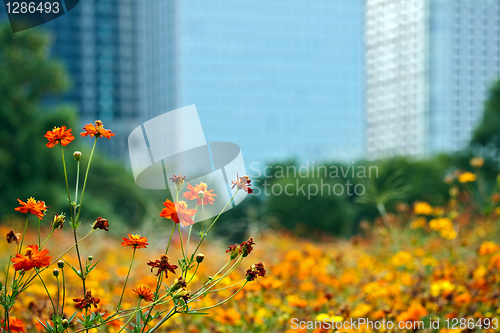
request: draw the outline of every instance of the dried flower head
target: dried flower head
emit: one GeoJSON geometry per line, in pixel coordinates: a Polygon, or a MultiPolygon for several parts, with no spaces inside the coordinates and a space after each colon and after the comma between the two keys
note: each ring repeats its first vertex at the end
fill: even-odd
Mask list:
{"type": "Polygon", "coordinates": [[[266,273],[266,271],[263,263],[261,262],[251,266],[246,272],[246,277],[247,281],[253,281],[259,276],[264,277],[266,273]]]}
{"type": "Polygon", "coordinates": [[[248,254],[250,254],[253,249],[253,245],[255,245],[253,237],[251,237],[246,241],[242,242],[240,245],[242,253],[243,258],[244,257],[248,256],[248,254]]]}
{"type": "Polygon", "coordinates": [[[62,126],[60,127],[56,127],[51,131],[47,131],[44,137],[46,137],[49,142],[45,145],[49,148],[52,148],[59,143],[63,146],[66,146],[75,139],[72,133],[71,134],[72,129],[66,129],[66,126],[62,126]]]}
{"type": "Polygon", "coordinates": [[[98,217],[96,221],[95,221],[93,225],[93,229],[99,229],[107,231],[109,231],[108,226],[109,228],[109,225],[108,220],[101,217],[98,217]]]}
{"type": "Polygon", "coordinates": [[[97,309],[97,305],[100,301],[100,299],[98,298],[93,297],[92,294],[91,290],[87,290],[85,294],[84,298],[75,298],[72,300],[76,303],[75,306],[78,309],[86,309],[92,306],[96,307],[97,309]]]}
{"type": "Polygon", "coordinates": [[[230,256],[231,260],[235,259],[238,255],[242,253],[241,247],[239,245],[235,244],[234,245],[230,245],[226,251],[226,253],[230,253],[230,256]]]}
{"type": "Polygon", "coordinates": [[[6,236],[7,241],[9,244],[15,242],[17,244],[19,244],[19,241],[21,237],[21,234],[19,233],[15,233],[14,230],[11,230],[6,236]]]}
{"type": "Polygon", "coordinates": [[[173,177],[172,177],[168,179],[172,181],[173,184],[174,182],[176,186],[176,190],[179,191],[181,190],[184,182],[185,182],[186,176],[182,176],[182,175],[180,172],[178,176],[174,174],[173,177]]]}
{"type": "Polygon", "coordinates": [[[179,268],[178,267],[177,265],[171,265],[169,262],[169,257],[166,255],[161,255],[161,259],[153,261],[148,261],[150,262],[146,264],[150,266],[151,266],[151,272],[153,272],[153,269],[156,268],[158,269],[156,275],[157,276],[161,274],[163,271],[165,274],[165,278],[168,278],[168,271],[173,272],[171,273],[175,274],[175,269],[179,268]]]}
{"type": "Polygon", "coordinates": [[[170,291],[173,292],[179,289],[180,288],[185,288],[187,287],[187,283],[181,276],[177,279],[174,280],[174,283],[171,288],[170,291]]]}

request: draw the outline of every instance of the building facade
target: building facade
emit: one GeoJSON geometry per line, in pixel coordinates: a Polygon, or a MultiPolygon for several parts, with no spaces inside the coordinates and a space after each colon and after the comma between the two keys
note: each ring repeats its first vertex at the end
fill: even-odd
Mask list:
{"type": "Polygon", "coordinates": [[[230,141],[240,145],[247,167],[255,162],[261,164],[295,158],[299,162],[348,160],[362,156],[364,149],[364,75],[363,15],[364,0],[335,1],[319,0],[315,2],[266,0],[236,2],[227,0],[210,1],[178,1],[171,10],[175,12],[175,89],[174,108],[196,104],[207,141],[230,141]]]}
{"type": "Polygon", "coordinates": [[[481,118],[488,89],[493,82],[500,77],[500,1],[490,0],[367,0],[365,15],[366,71],[367,79],[366,100],[367,106],[366,115],[367,121],[366,150],[368,158],[380,158],[398,155],[419,157],[430,156],[437,153],[457,151],[465,147],[469,141],[473,130],[481,118]]]}

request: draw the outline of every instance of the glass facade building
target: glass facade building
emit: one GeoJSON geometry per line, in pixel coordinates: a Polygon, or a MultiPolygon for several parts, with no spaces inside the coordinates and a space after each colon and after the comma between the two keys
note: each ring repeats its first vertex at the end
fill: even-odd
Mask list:
{"type": "Polygon", "coordinates": [[[489,87],[500,75],[500,1],[490,0],[367,0],[366,11],[365,41],[367,46],[366,59],[367,87],[367,155],[371,158],[405,155],[419,157],[428,156],[441,152],[457,151],[466,146],[473,130],[482,116],[484,102],[489,87]]]}
{"type": "MultiPolygon", "coordinates": [[[[175,64],[173,72],[169,72],[168,63],[160,64],[169,75],[161,75],[155,80],[148,79],[152,86],[164,86],[165,94],[174,93],[172,109],[192,104],[196,104],[207,141],[228,141],[240,144],[247,167],[254,162],[265,163],[295,158],[299,161],[322,161],[346,160],[362,156],[364,148],[364,91],[363,0],[336,1],[322,0],[312,2],[267,0],[237,2],[225,0],[209,1],[176,1],[174,6],[164,9],[165,20],[174,19],[172,30],[163,29],[162,41],[175,45],[175,53],[169,56],[175,64]],[[167,31],[175,31],[172,36],[167,31]]],[[[163,112],[166,108],[156,107],[155,112],[163,112]]],[[[157,48],[165,47],[160,43],[157,48]]]]}

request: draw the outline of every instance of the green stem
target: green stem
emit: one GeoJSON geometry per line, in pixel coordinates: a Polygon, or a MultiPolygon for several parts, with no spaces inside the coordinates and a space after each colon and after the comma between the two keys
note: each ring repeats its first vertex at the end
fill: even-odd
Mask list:
{"type": "Polygon", "coordinates": [[[25,227],[23,233],[23,234],[19,248],[17,252],[18,253],[20,253],[21,252],[24,240],[28,225],[28,222],[30,214],[28,211],[28,216],[25,223],[25,227]]]}
{"type": "Polygon", "coordinates": [[[53,228],[48,236],[40,246],[39,248],[41,249],[45,244],[51,236],[53,233],[55,229],[53,228]]]}
{"type": "Polygon", "coordinates": [[[38,219],[38,245],[40,249],[41,247],[41,230],[40,219],[38,219]]]}
{"type": "Polygon", "coordinates": [[[65,276],[64,272],[64,268],[61,268],[62,278],[63,290],[63,294],[61,308],[61,316],[64,316],[65,297],[66,291],[65,276]]]}
{"type": "Polygon", "coordinates": [[[95,137],[95,139],[91,153],[89,159],[84,180],[84,184],[82,190],[79,207],[78,212],[76,219],[75,224],[76,225],[79,219],[81,212],[82,205],[83,199],[84,194],[87,182],[88,176],[89,171],[92,159],[96,145],[97,139],[97,137],[95,137]]]}
{"type": "MultiPolygon", "coordinates": [[[[73,211],[72,206],[69,189],[69,185],[67,175],[67,170],[65,162],[64,150],[62,144],[61,146],[61,150],[63,166],[65,179],[66,186],[67,190],[68,200],[70,211],[71,212],[73,211]]],[[[71,217],[72,221],[74,221],[73,217],[73,213],[72,215],[71,217]]]]}
{"type": "Polygon", "coordinates": [[[42,283],[49,298],[49,300],[50,300],[54,310],[54,314],[56,313],[56,309],[53,301],[43,280],[39,274],[39,273],[36,267],[35,270],[34,268],[36,274],[39,278],[42,283]]]}
{"type": "Polygon", "coordinates": [[[186,259],[186,256],[184,250],[182,236],[181,230],[180,223],[178,225],[179,236],[181,245],[181,249],[183,256],[184,259],[186,259]]]}
{"type": "Polygon", "coordinates": [[[135,256],[136,250],[135,246],[134,249],[133,254],[131,262],[124,285],[120,299],[117,307],[117,311],[120,310],[121,303],[124,295],[124,290],[125,292],[126,287],[129,277],[133,264],[135,256]]]}
{"type": "Polygon", "coordinates": [[[57,288],[57,301],[56,316],[59,316],[59,310],[60,294],[60,286],[58,278],[58,276],[56,276],[57,288]]]}
{"type": "Polygon", "coordinates": [[[84,272],[79,249],[78,244],[79,243],[77,239],[77,233],[76,229],[73,229],[73,233],[74,237],[75,245],[76,250],[80,268],[82,284],[83,286],[83,292],[84,296],[86,292],[85,279],[86,277],[84,272]]]}
{"type": "MultiPolygon", "coordinates": [[[[130,316],[130,317],[126,323],[124,325],[118,332],[119,333],[123,331],[130,322],[131,321],[135,314],[136,313],[132,313],[130,316]]],[[[140,308],[140,304],[141,300],[140,298],[136,308],[138,311],[140,308]]]]}
{"type": "Polygon", "coordinates": [[[237,294],[241,291],[248,282],[247,280],[238,290],[237,292],[232,295],[232,296],[225,300],[219,303],[212,306],[191,310],[195,312],[196,311],[206,310],[209,309],[214,308],[228,302],[230,300],[237,294]]]}
{"type": "Polygon", "coordinates": [[[225,210],[229,204],[230,203],[232,202],[237,193],[238,193],[239,189],[237,189],[234,194],[221,211],[215,219],[208,228],[206,233],[204,233],[199,242],[194,252],[192,253],[196,253],[200,246],[202,242],[208,233],[217,221],[221,215],[225,210]]]}
{"type": "Polygon", "coordinates": [[[165,254],[167,255],[168,253],[169,247],[171,243],[172,238],[175,230],[175,226],[176,226],[174,222],[173,227],[169,240],[169,242],[168,242],[165,254]]]}

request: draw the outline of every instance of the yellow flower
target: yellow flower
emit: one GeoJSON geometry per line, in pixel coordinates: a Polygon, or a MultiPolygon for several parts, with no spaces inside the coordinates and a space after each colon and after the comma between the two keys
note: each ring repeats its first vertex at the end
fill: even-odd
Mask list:
{"type": "Polygon", "coordinates": [[[447,239],[453,239],[457,237],[457,235],[453,227],[453,225],[452,221],[448,218],[438,218],[436,219],[432,219],[429,223],[429,227],[433,230],[439,232],[441,237],[447,239]]]}
{"type": "Polygon", "coordinates": [[[486,255],[491,254],[498,251],[500,248],[500,246],[491,241],[486,241],[482,243],[479,249],[479,254],[482,255],[486,255]]]}
{"type": "Polygon", "coordinates": [[[446,296],[452,292],[455,288],[455,284],[454,286],[450,281],[446,280],[441,280],[443,281],[438,281],[432,284],[431,287],[431,295],[435,297],[437,297],[441,295],[446,296]]]}
{"type": "Polygon", "coordinates": [[[415,214],[424,215],[432,215],[433,213],[433,207],[427,203],[425,202],[420,202],[415,204],[414,211],[415,214]]]}
{"type": "Polygon", "coordinates": [[[405,251],[401,251],[397,253],[392,257],[391,261],[394,266],[411,266],[413,262],[413,258],[411,254],[409,252],[405,251]]]}
{"type": "Polygon", "coordinates": [[[425,217],[419,217],[410,224],[410,228],[413,230],[421,228],[424,228],[426,225],[426,221],[425,217]]]}
{"type": "Polygon", "coordinates": [[[458,178],[458,179],[460,183],[465,183],[472,182],[476,180],[476,176],[474,173],[468,172],[464,172],[466,173],[462,173],[458,178]]]}
{"type": "Polygon", "coordinates": [[[470,160],[471,167],[472,166],[476,168],[481,168],[484,164],[484,159],[481,157],[475,157],[470,160]]]}

